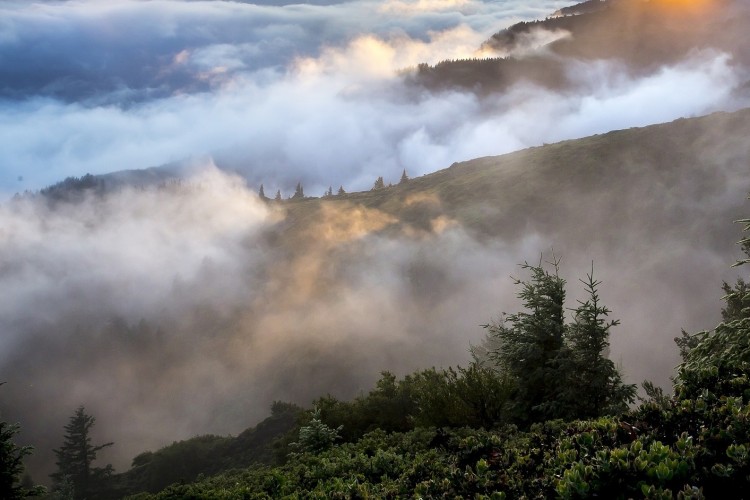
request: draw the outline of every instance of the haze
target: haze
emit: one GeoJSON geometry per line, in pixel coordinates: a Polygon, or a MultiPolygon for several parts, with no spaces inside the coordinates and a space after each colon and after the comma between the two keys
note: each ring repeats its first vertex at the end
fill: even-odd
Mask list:
{"type": "MultiPolygon", "coordinates": [[[[648,378],[666,386],[678,357],[671,340],[680,330],[710,328],[719,320],[721,279],[732,280],[738,230],[730,222],[744,215],[742,202],[749,188],[743,141],[719,141],[743,130],[704,130],[705,171],[696,165],[679,173],[639,172],[637,153],[627,162],[632,189],[616,184],[573,191],[535,179],[503,188],[546,198],[557,192],[564,208],[551,216],[543,204],[505,206],[513,226],[478,232],[448,211],[439,195],[399,199],[397,211],[344,203],[324,203],[308,218],[257,199],[257,188],[289,197],[298,181],[312,197],[341,185],[348,191],[369,190],[378,176],[396,184],[405,169],[413,179],[465,160],[616,130],[746,107],[749,63],[735,32],[714,33],[719,42],[692,47],[677,59],[637,68],[619,57],[588,59],[550,53],[548,44],[575,36],[564,30],[535,30],[508,48],[482,45],[494,33],[519,21],[541,19],[574,2],[548,0],[480,2],[475,0],[310,2],[130,1],[4,2],[0,7],[0,190],[7,201],[0,208],[0,373],[3,415],[23,425],[22,440],[38,448],[30,464],[36,481],[44,481],[68,415],[82,403],[98,418],[97,433],[116,444],[102,456],[122,472],[137,453],[201,433],[236,434],[265,416],[273,399],[307,404],[327,392],[346,398],[368,389],[382,369],[404,374],[416,369],[467,363],[469,345],[482,341],[482,324],[519,307],[509,275],[518,275],[517,264],[552,251],[561,254],[574,305],[576,281],[595,263],[605,301],[623,324],[613,332],[613,354],[631,383],[648,378]],[[499,93],[458,86],[434,88],[414,83],[417,64],[490,56],[545,57],[562,63],[570,85],[559,89],[524,80],[499,93]],[[9,202],[14,192],[33,191],[68,177],[166,165],[181,167],[184,181],[149,187],[129,187],[67,205],[32,196],[9,202]],[[400,219],[412,208],[431,214],[424,228],[400,219]],[[608,222],[608,212],[616,210],[624,224],[608,222]],[[591,232],[582,237],[582,213],[586,215],[591,232]]],[[[749,17],[741,2],[719,2],[708,18],[716,23],[749,17]]],[[[570,180],[570,185],[588,185],[588,173],[570,180]]]]}

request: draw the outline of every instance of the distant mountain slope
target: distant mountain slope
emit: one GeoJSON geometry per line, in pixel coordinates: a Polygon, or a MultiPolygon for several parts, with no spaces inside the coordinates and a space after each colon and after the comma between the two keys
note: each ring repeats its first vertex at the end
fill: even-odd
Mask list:
{"type": "Polygon", "coordinates": [[[575,74],[569,73],[571,63],[577,61],[609,60],[623,65],[631,74],[647,74],[667,65],[673,65],[699,51],[714,50],[731,54],[737,63],[750,63],[750,49],[744,41],[746,28],[750,20],[750,9],[735,0],[707,0],[677,3],[670,0],[609,0],[605,2],[588,2],[569,8],[577,15],[560,15],[537,21],[520,23],[494,34],[484,45],[483,49],[501,54],[506,57],[475,60],[445,61],[434,66],[420,65],[412,79],[414,83],[435,89],[461,87],[487,92],[502,91],[519,82],[525,81],[556,90],[564,90],[577,84],[575,74]]]}
{"type": "Polygon", "coordinates": [[[296,221],[289,229],[308,222],[325,203],[355,204],[378,209],[395,217],[400,231],[406,226],[416,230],[430,230],[440,217],[450,217],[481,237],[519,238],[531,229],[549,235],[572,217],[582,217],[603,226],[617,226],[623,231],[629,226],[654,224],[653,215],[659,214],[679,225],[680,205],[693,206],[721,199],[730,205],[742,205],[742,193],[750,184],[750,175],[734,179],[730,172],[743,173],[750,163],[750,108],[733,113],[718,113],[699,118],[680,119],[670,123],[618,131],[529,149],[500,156],[482,158],[455,164],[449,168],[411,180],[407,183],[382,190],[350,194],[322,200],[312,199],[289,203],[290,218],[285,222],[296,221]],[[608,205],[605,213],[591,213],[588,207],[603,201],[608,205]],[[727,192],[737,192],[727,200],[727,192]]]}

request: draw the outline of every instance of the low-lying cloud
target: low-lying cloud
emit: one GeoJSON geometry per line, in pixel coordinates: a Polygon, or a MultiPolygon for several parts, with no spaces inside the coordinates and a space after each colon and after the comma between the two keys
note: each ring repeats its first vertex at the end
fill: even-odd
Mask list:
{"type": "Polygon", "coordinates": [[[743,106],[747,70],[733,52],[707,46],[665,66],[634,73],[625,60],[563,60],[569,85],[561,91],[522,81],[501,93],[481,94],[469,89],[428,90],[405,79],[419,63],[494,55],[553,57],[543,47],[575,35],[564,31],[534,30],[507,53],[487,53],[481,44],[492,33],[516,21],[542,17],[571,2],[388,1],[321,2],[317,5],[258,5],[236,2],[123,1],[6,2],[0,9],[0,192],[36,189],[68,176],[153,166],[211,154],[215,161],[181,182],[143,189],[127,188],[67,205],[29,196],[0,206],[0,288],[6,291],[0,310],[0,367],[3,373],[3,415],[23,422],[23,439],[37,445],[35,474],[47,473],[66,418],[82,403],[98,418],[99,433],[117,443],[108,456],[121,471],[136,453],[200,433],[236,433],[263,417],[274,398],[306,403],[327,391],[346,398],[368,388],[382,368],[399,372],[466,362],[468,345],[482,340],[481,324],[519,306],[509,275],[553,245],[563,256],[571,286],[595,259],[603,295],[630,336],[613,333],[613,354],[632,382],[648,376],[665,385],[676,357],[670,341],[682,329],[709,328],[718,318],[718,294],[705,283],[729,278],[734,234],[729,224],[748,186],[742,147],[716,149],[722,137],[705,134],[706,170],[639,173],[637,154],[626,158],[632,181],[574,195],[548,185],[539,199],[557,198],[558,206],[508,207],[507,219],[520,228],[479,236],[443,209],[437,194],[397,200],[406,208],[433,214],[423,225],[410,225],[389,212],[340,201],[324,201],[302,232],[291,233],[286,208],[260,202],[253,192],[261,182],[269,195],[280,189],[286,197],[300,180],[309,196],[328,188],[369,189],[379,175],[395,183],[405,168],[413,178],[463,160],[561,140],[743,106]]]}
{"type": "MultiPolygon", "coordinates": [[[[480,97],[469,90],[431,92],[405,83],[399,72],[419,64],[490,55],[482,43],[490,34],[516,20],[543,15],[559,7],[559,2],[509,3],[464,2],[448,10],[442,2],[402,3],[416,10],[398,16],[381,12],[403,4],[354,2],[331,6],[298,5],[274,7],[226,2],[48,2],[29,7],[19,3],[4,7],[5,38],[0,42],[5,74],[0,119],[0,184],[6,193],[39,188],[68,176],[156,166],[210,153],[220,166],[240,173],[252,183],[288,193],[301,180],[311,194],[319,194],[330,185],[344,185],[347,190],[368,189],[379,175],[395,181],[403,169],[417,176],[459,161],[554,141],[741,106],[736,90],[747,78],[746,70],[724,52],[708,49],[693,53],[687,60],[635,77],[623,61],[565,61],[572,87],[562,93],[521,83],[507,92],[480,97]]],[[[545,43],[569,36],[566,32],[535,30],[518,40],[515,57],[543,49],[545,43]]]]}

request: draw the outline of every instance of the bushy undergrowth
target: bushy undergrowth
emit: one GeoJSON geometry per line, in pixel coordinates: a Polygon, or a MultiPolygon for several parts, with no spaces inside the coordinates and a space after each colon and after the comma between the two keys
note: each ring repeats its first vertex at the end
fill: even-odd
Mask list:
{"type": "Polygon", "coordinates": [[[674,397],[650,400],[619,416],[569,422],[547,421],[520,432],[510,424],[493,430],[425,427],[405,432],[387,432],[379,428],[352,442],[343,443],[317,453],[291,453],[285,465],[231,471],[188,485],[173,485],[157,494],[133,497],[138,499],[229,498],[555,498],[744,498],[750,484],[750,321],[743,312],[719,325],[715,330],[698,334],[691,346],[683,349],[684,361],[678,368],[674,397]]]}

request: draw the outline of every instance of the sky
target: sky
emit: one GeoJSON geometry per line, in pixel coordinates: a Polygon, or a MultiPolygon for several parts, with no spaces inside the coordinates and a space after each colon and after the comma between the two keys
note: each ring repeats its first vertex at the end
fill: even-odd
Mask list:
{"type": "MultiPolygon", "coordinates": [[[[613,339],[613,357],[631,383],[648,377],[667,387],[677,356],[671,340],[682,329],[710,328],[719,318],[720,280],[733,278],[735,227],[748,186],[743,143],[721,142],[721,134],[705,132],[706,170],[641,172],[634,152],[627,183],[585,196],[547,185],[540,196],[565,200],[552,223],[541,210],[509,209],[526,234],[480,237],[454,221],[437,218],[428,232],[383,233],[396,222],[386,212],[350,205],[325,206],[295,247],[279,250],[275,241],[287,218],[284,208],[260,202],[255,194],[261,182],[270,196],[278,189],[287,197],[301,181],[307,195],[320,196],[328,187],[367,191],[379,175],[395,184],[405,169],[414,178],[462,161],[579,137],[747,106],[747,61],[724,47],[698,46],[678,59],[637,72],[620,59],[563,60],[570,87],[556,90],[525,82],[488,96],[465,88],[430,90],[411,84],[408,75],[418,63],[491,55],[480,47],[490,35],[518,21],[542,18],[573,2],[550,0],[405,0],[295,3],[272,2],[84,0],[0,3],[0,191],[6,201],[16,192],[37,190],[68,177],[180,163],[192,167],[184,182],[159,189],[125,189],[72,204],[50,204],[33,196],[0,205],[0,381],[4,381],[0,412],[22,423],[22,438],[38,448],[30,463],[37,481],[49,473],[65,419],[82,403],[96,416],[98,437],[117,443],[103,456],[123,472],[137,453],[199,434],[236,434],[265,417],[273,399],[307,404],[326,392],[349,398],[369,388],[383,368],[403,374],[416,369],[467,363],[469,345],[483,340],[482,325],[519,305],[510,275],[518,275],[518,264],[554,249],[563,256],[570,284],[590,270],[592,259],[605,284],[601,293],[623,323],[624,334],[613,339]],[[581,238],[588,225],[598,238],[581,238]],[[615,209],[621,226],[607,221],[615,209]]],[[[550,56],[543,44],[572,34],[537,30],[497,56],[550,56]]],[[[401,201],[429,212],[442,201],[429,198],[401,201]]]]}
{"type": "MultiPolygon", "coordinates": [[[[242,2],[157,0],[149,1],[118,0],[105,2],[81,0],[40,2],[2,2],[0,15],[0,194],[36,190],[71,176],[144,168],[210,156],[219,164],[240,171],[253,187],[263,182],[270,193],[279,188],[287,196],[300,180],[311,194],[320,195],[329,185],[342,185],[348,190],[368,189],[379,175],[395,182],[404,168],[413,176],[434,171],[459,161],[616,129],[659,122],[731,107],[727,96],[738,82],[735,70],[724,55],[698,51],[688,60],[632,81],[627,68],[611,61],[568,67],[572,78],[584,83],[584,94],[561,95],[538,88],[513,88],[509,94],[481,98],[469,91],[428,92],[407,89],[399,73],[420,63],[436,63],[442,60],[492,55],[478,50],[490,35],[519,21],[543,18],[571,3],[557,0],[522,0],[483,2],[478,0],[354,1],[322,5],[258,5],[242,2]],[[673,92],[676,80],[683,91],[673,92]]],[[[538,49],[551,34],[542,34],[520,50],[538,49]]]]}

